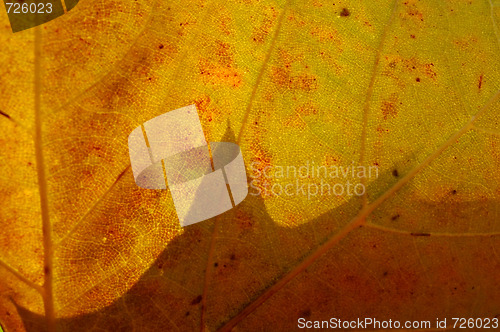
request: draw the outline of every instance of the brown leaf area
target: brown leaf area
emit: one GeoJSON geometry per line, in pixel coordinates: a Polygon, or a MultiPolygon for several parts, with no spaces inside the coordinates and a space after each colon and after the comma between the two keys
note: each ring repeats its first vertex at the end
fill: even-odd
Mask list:
{"type": "MultiPolygon", "coordinates": [[[[500,1],[354,1],[230,0],[144,1],[81,1],[72,11],[40,27],[12,34],[5,14],[0,19],[0,169],[0,326],[6,331],[228,331],[298,331],[297,319],[315,320],[373,318],[393,321],[499,317],[500,313],[500,92],[500,1]],[[128,155],[127,136],[134,128],[153,117],[189,104],[196,104],[208,141],[236,141],[242,149],[250,181],[258,177],[260,195],[250,195],[233,210],[201,223],[180,228],[169,191],[145,190],[135,186],[128,155]],[[327,166],[378,166],[379,177],[353,180],[367,188],[362,196],[324,195],[267,195],[261,190],[293,180],[258,176],[273,166],[307,164],[327,166]]],[[[311,176],[299,180],[307,184],[319,180],[311,176]]],[[[325,179],[332,187],[338,179],[325,179]]]]}

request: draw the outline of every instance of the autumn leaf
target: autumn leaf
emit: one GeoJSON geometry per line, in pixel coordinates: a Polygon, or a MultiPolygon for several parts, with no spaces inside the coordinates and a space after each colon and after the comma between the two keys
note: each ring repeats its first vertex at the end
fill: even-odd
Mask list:
{"type": "Polygon", "coordinates": [[[490,318],[500,315],[500,223],[500,118],[500,27],[500,1],[297,1],[247,0],[222,2],[203,0],[171,1],[81,1],[73,10],[41,26],[12,34],[6,14],[2,16],[0,67],[0,182],[0,324],[5,331],[128,330],[148,331],[237,330],[296,330],[298,318],[313,320],[375,318],[380,320],[419,321],[457,317],[490,318]],[[240,144],[247,168],[254,195],[223,215],[181,229],[169,191],[140,189],[133,181],[126,139],[132,130],[153,117],[195,103],[208,141],[231,141],[240,144]],[[377,167],[378,177],[350,177],[351,183],[367,189],[362,195],[309,194],[298,189],[293,194],[267,195],[263,190],[297,182],[301,187],[324,182],[333,187],[340,179],[325,176],[265,177],[264,172],[282,166],[377,167]]]}

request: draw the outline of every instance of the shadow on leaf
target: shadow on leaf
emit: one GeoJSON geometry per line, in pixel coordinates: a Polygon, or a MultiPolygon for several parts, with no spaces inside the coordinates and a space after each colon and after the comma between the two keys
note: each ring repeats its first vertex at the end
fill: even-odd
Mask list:
{"type": "MultiPolygon", "coordinates": [[[[201,315],[205,311],[205,325],[210,331],[218,328],[233,317],[301,262],[307,256],[336,233],[360,211],[361,198],[354,195],[350,200],[306,223],[300,223],[301,217],[295,216],[296,220],[290,220],[289,226],[282,226],[273,221],[268,212],[263,197],[249,194],[245,200],[234,208],[216,217],[184,228],[184,232],[169,242],[165,249],[134,286],[110,305],[97,311],[68,318],[57,319],[58,331],[129,331],[133,330],[148,331],[166,331],[175,330],[190,331],[200,329],[201,315]],[[209,266],[207,263],[211,249],[213,253],[209,266]],[[208,277],[208,287],[204,289],[205,277],[208,277]]],[[[45,318],[16,304],[27,331],[46,331],[45,318]]],[[[367,192],[377,192],[396,181],[389,170],[368,185],[367,192]]],[[[235,142],[234,136],[229,129],[221,141],[235,142]]]]}

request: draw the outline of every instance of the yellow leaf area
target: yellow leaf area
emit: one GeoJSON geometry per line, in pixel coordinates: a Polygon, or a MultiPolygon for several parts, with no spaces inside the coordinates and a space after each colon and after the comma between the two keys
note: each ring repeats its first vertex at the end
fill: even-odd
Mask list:
{"type": "Polygon", "coordinates": [[[74,10],[40,27],[12,34],[5,11],[0,16],[0,292],[0,324],[5,331],[216,331],[288,331],[298,329],[297,320],[353,319],[371,317],[381,320],[434,320],[455,317],[494,317],[500,315],[500,43],[500,0],[383,0],[379,1],[273,0],[98,1],[82,0],[74,10]],[[132,130],[153,117],[195,103],[208,141],[232,141],[240,144],[250,181],[259,179],[244,202],[229,212],[181,229],[169,190],[145,190],[134,185],[126,139],[132,130]],[[298,180],[303,185],[334,185],[345,180],[327,176],[261,176],[266,171],[277,171],[279,166],[313,165],[330,169],[356,165],[378,168],[377,177],[350,177],[351,182],[367,189],[363,195],[327,194],[307,195],[292,189],[292,194],[266,195],[262,189],[283,187],[298,180]]]}

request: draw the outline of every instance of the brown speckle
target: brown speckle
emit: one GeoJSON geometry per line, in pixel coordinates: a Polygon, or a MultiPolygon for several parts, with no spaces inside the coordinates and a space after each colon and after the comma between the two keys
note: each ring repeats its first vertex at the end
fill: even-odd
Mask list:
{"type": "Polygon", "coordinates": [[[411,233],[411,236],[417,236],[428,237],[432,235],[429,233],[411,233]]]}
{"type": "Polygon", "coordinates": [[[9,119],[11,119],[10,115],[7,114],[0,110],[0,115],[1,115],[9,119]]]}
{"type": "Polygon", "coordinates": [[[398,111],[396,106],[397,102],[398,104],[397,95],[393,94],[389,99],[382,102],[381,109],[384,120],[386,120],[390,118],[394,118],[398,115],[398,111]]]}
{"type": "Polygon", "coordinates": [[[273,25],[278,16],[278,12],[274,7],[270,7],[270,11],[263,14],[265,15],[260,25],[253,30],[252,37],[253,41],[260,43],[263,43],[271,30],[272,30],[273,25]]]}
{"type": "Polygon", "coordinates": [[[417,77],[416,80],[416,82],[420,82],[420,78],[417,77]]]}
{"type": "Polygon", "coordinates": [[[398,177],[399,175],[398,170],[396,169],[394,169],[392,173],[392,174],[394,177],[398,177]]]}
{"type": "Polygon", "coordinates": [[[393,221],[397,220],[400,216],[401,215],[397,214],[391,217],[392,222],[393,221]]]}
{"type": "Polygon", "coordinates": [[[479,78],[478,85],[478,89],[481,90],[483,82],[484,75],[482,73],[479,78]]]}
{"type": "Polygon", "coordinates": [[[340,14],[341,17],[346,17],[350,16],[350,12],[347,8],[343,8],[340,14]]]}
{"type": "Polygon", "coordinates": [[[202,295],[197,296],[195,299],[192,300],[191,305],[195,305],[200,303],[202,300],[202,295]]]}
{"type": "Polygon", "coordinates": [[[311,316],[311,311],[309,308],[303,311],[302,312],[300,315],[300,317],[302,317],[307,318],[311,316]]]}

